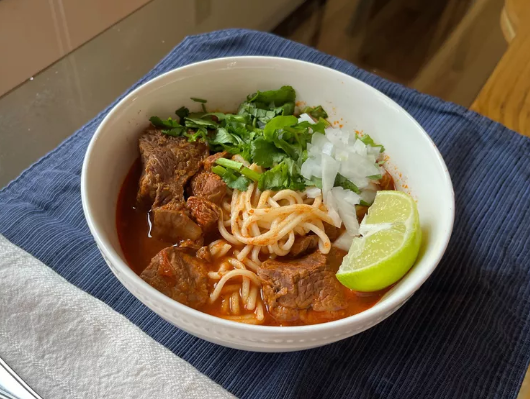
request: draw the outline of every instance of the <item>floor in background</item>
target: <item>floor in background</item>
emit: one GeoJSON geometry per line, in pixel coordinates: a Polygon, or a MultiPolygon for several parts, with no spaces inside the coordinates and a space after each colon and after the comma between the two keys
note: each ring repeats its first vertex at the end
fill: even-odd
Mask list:
{"type": "Polygon", "coordinates": [[[208,0],[154,0],[29,80],[0,98],[0,187],[5,185],[33,162],[51,150],[100,111],[148,71],[186,35],[230,27],[242,27],[261,30],[268,30],[353,62],[384,77],[467,106],[471,103],[506,48],[499,25],[499,18],[503,0],[270,0],[261,8],[262,3],[243,0],[225,0],[221,3],[208,0]],[[175,15],[189,15],[175,24],[175,15]]]}

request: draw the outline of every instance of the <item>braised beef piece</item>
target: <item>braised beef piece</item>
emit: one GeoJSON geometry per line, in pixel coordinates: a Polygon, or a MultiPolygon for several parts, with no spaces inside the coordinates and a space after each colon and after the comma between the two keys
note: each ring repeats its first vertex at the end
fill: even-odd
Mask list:
{"type": "Polygon", "coordinates": [[[184,137],[176,137],[165,135],[158,129],[150,127],[142,135],[139,140],[139,146],[142,164],[142,174],[140,178],[137,202],[143,207],[151,207],[153,226],[151,233],[155,238],[170,242],[176,242],[183,239],[189,239],[196,240],[202,232],[199,226],[190,218],[184,202],[184,187],[192,176],[198,172],[209,153],[207,144],[199,142],[190,142],[184,137]]]}
{"type": "Polygon", "coordinates": [[[217,222],[220,216],[218,206],[203,198],[193,196],[188,198],[186,206],[190,213],[192,217],[202,229],[205,232],[213,231],[217,225],[217,222]]]}
{"type": "Polygon", "coordinates": [[[186,249],[182,249],[174,247],[168,247],[159,252],[151,261],[148,267],[141,273],[140,277],[149,284],[167,296],[177,301],[193,308],[197,308],[205,304],[208,298],[207,274],[207,270],[203,261],[187,253],[186,249]]]}
{"type": "Polygon", "coordinates": [[[218,205],[220,205],[227,191],[227,186],[217,174],[206,171],[202,171],[192,177],[188,191],[190,196],[202,197],[218,205]]]}
{"type": "Polygon", "coordinates": [[[198,224],[188,216],[188,212],[183,203],[171,202],[163,206],[157,207],[153,207],[152,212],[152,224],[151,235],[156,238],[160,239],[167,242],[176,243],[184,239],[196,240],[202,237],[202,231],[198,224]]]}
{"type": "Polygon", "coordinates": [[[341,229],[334,226],[325,222],[323,222],[325,232],[331,242],[333,242],[340,236],[341,230],[341,229]]]}
{"type": "Polygon", "coordinates": [[[295,321],[306,318],[308,311],[320,312],[321,317],[332,317],[337,312],[346,308],[347,303],[342,286],[335,277],[335,273],[328,267],[326,256],[317,251],[312,254],[300,259],[286,262],[271,260],[266,260],[258,270],[258,274],[263,284],[263,297],[270,313],[277,321],[295,321]]]}
{"type": "Polygon", "coordinates": [[[203,160],[209,155],[207,144],[200,142],[188,142],[187,137],[175,137],[163,134],[160,130],[152,127],[146,130],[139,139],[139,146],[142,163],[142,174],[140,178],[139,189],[137,198],[138,202],[147,206],[160,206],[170,202],[184,202],[184,187],[189,179],[199,171],[203,160]]]}
{"type": "Polygon", "coordinates": [[[326,254],[326,270],[330,271],[334,274],[336,274],[338,270],[342,263],[343,259],[348,252],[333,246],[332,246],[328,254],[326,254]]]}
{"type": "Polygon", "coordinates": [[[215,166],[215,163],[217,159],[224,158],[228,158],[229,156],[228,152],[224,151],[223,151],[211,155],[204,160],[204,170],[209,171],[211,171],[212,167],[215,166]]]}
{"type": "Polygon", "coordinates": [[[300,236],[296,237],[294,242],[290,250],[289,255],[294,257],[314,251],[318,246],[319,237],[315,235],[307,235],[305,236],[300,236]]]}

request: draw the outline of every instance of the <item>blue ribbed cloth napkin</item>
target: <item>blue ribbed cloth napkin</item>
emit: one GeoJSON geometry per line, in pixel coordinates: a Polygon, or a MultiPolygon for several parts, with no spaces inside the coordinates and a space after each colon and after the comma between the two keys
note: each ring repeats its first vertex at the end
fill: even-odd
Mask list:
{"type": "Polygon", "coordinates": [[[307,47],[269,34],[243,30],[226,30],[187,38],[131,89],[164,72],[193,62],[219,57],[241,55],[271,55],[300,59],[334,68],[364,81],[393,98],[417,119],[434,140],[445,159],[452,177],[456,194],[456,222],[448,250],[439,266],[427,282],[396,314],[367,332],[322,348],[286,354],[260,354],[227,349],[198,339],[168,324],[128,293],[106,266],[90,234],[82,212],[80,193],[80,170],[86,148],[96,128],[113,104],[0,192],[0,233],[48,265],[72,283],[105,302],[136,324],[148,334],[239,397],[250,398],[487,398],[516,398],[530,359],[530,140],[478,114],[387,81],[362,70],[349,63],[307,47]]]}

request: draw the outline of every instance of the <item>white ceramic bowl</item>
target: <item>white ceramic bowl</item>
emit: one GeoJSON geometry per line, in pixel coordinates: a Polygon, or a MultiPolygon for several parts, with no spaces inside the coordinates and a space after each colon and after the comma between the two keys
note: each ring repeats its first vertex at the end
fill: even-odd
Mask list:
{"type": "Polygon", "coordinates": [[[392,314],[407,301],[431,274],[439,262],[447,246],[452,230],[454,215],[454,195],[451,180],[443,159],[432,141],[419,124],[396,103],[375,89],[356,79],[331,69],[305,62],[288,59],[265,57],[233,57],[201,62],[168,72],[142,85],[119,102],[109,113],[98,128],[88,148],[82,171],[82,199],[84,211],[89,227],[104,258],[115,275],[132,294],[163,318],[193,335],[218,344],[238,349],[273,352],[292,351],[316,347],[353,336],[377,324],[392,314]],[[117,197],[127,171],[138,156],[137,139],[152,115],[169,116],[182,105],[198,107],[189,97],[207,98],[209,110],[233,111],[248,93],[278,88],[283,85],[292,85],[297,93],[297,99],[309,105],[322,105],[330,114],[330,119],[339,121],[347,129],[362,130],[384,145],[390,158],[388,165],[399,187],[411,193],[417,200],[423,234],[423,242],[418,260],[409,273],[373,307],[362,313],[340,320],[318,325],[294,327],[274,327],[247,325],[220,319],[190,308],[165,296],[147,284],[126,265],[118,240],[115,221],[117,197]]]}

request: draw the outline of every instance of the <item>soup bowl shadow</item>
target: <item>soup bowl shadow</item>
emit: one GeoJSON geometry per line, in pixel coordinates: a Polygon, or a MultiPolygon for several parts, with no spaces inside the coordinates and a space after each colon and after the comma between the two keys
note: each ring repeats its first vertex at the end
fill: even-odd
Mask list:
{"type": "Polygon", "coordinates": [[[92,234],[104,259],[114,274],[127,289],[144,304],[170,323],[198,337],[223,346],[251,351],[274,352],[293,351],[317,347],[350,337],[372,327],[391,315],[405,303],[434,271],[445,251],[452,231],[454,216],[454,195],[450,177],[442,157],[426,132],[405,110],[381,92],[354,78],[329,68],[301,61],[280,58],[251,56],[223,58],[201,62],[173,70],[143,84],[121,100],[108,114],[98,128],[88,147],[82,170],[82,201],[85,216],[92,234]],[[278,88],[283,85],[291,85],[296,89],[299,105],[321,105],[327,110],[331,120],[345,129],[363,131],[385,146],[388,157],[387,170],[393,175],[398,189],[409,192],[417,202],[424,237],[418,258],[411,271],[377,303],[366,311],[343,319],[322,324],[291,327],[275,327],[243,324],[218,318],[190,308],[167,297],[146,283],[128,267],[120,246],[116,226],[116,210],[118,195],[126,175],[134,161],[138,158],[138,136],[149,124],[148,120],[152,115],[171,116],[180,105],[187,105],[192,111],[201,107],[189,97],[207,98],[209,110],[232,111],[250,93],[278,88]]]}

